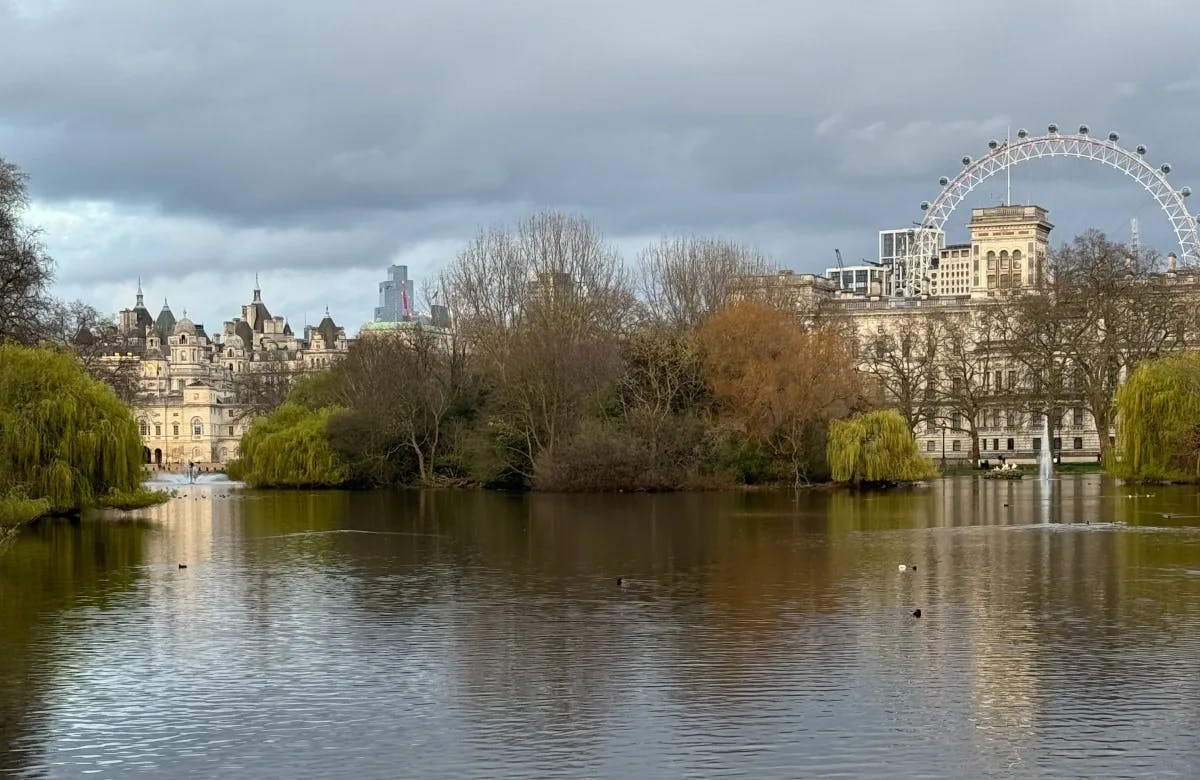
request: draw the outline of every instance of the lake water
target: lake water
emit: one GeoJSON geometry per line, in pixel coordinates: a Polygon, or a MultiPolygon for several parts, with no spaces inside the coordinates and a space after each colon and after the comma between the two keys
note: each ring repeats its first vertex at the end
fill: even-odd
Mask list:
{"type": "Polygon", "coordinates": [[[139,513],[43,523],[25,530],[0,553],[0,776],[402,777],[406,778],[711,777],[1200,777],[1200,498],[1195,487],[1131,489],[1095,476],[1076,476],[1052,485],[948,479],[914,491],[887,494],[789,493],[575,496],[442,492],[244,492],[219,483],[186,485],[171,503],[139,513]]]}

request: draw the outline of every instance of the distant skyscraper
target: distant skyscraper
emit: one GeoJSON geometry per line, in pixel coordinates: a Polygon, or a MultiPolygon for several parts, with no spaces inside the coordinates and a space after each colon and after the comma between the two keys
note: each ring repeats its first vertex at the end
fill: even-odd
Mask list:
{"type": "Polygon", "coordinates": [[[412,318],[415,303],[414,296],[414,282],[408,278],[406,265],[391,265],[388,269],[388,280],[379,283],[379,306],[375,308],[374,317],[375,322],[400,322],[412,318]]]}

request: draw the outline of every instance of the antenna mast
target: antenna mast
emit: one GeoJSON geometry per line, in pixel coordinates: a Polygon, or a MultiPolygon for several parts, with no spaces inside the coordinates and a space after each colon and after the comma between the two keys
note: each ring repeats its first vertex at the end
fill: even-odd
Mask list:
{"type": "Polygon", "coordinates": [[[1005,146],[1006,160],[1006,175],[1007,185],[1005,206],[1012,206],[1011,197],[1011,125],[1006,130],[1006,142],[1005,146]]]}

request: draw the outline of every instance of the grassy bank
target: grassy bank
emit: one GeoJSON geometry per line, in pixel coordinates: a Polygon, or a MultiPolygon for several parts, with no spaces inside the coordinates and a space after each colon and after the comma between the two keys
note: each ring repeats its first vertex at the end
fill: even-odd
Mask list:
{"type": "Polygon", "coordinates": [[[133,491],[122,491],[114,489],[99,499],[96,503],[97,507],[122,510],[126,511],[148,507],[164,503],[172,497],[170,492],[162,490],[154,490],[140,489],[133,491]]]}
{"type": "Polygon", "coordinates": [[[49,513],[51,508],[48,499],[30,499],[14,494],[5,496],[0,496],[0,528],[13,528],[18,527],[49,513]]]}

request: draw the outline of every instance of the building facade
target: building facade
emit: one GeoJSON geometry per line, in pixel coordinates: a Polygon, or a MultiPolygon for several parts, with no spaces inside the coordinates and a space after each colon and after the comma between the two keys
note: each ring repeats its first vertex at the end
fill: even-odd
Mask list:
{"type": "Polygon", "coordinates": [[[225,322],[220,332],[210,335],[202,324],[195,323],[185,315],[177,321],[166,302],[156,318],[147,311],[139,282],[135,306],[119,312],[115,334],[101,334],[107,360],[130,365],[137,374],[138,391],[132,406],[143,442],[143,461],[165,467],[222,464],[237,456],[239,441],[249,425],[249,409],[239,396],[240,382],[289,382],[300,373],[325,369],[345,355],[350,345],[343,329],[327,313],[316,326],[306,326],[302,336],[296,336],[285,318],[271,315],[256,282],[251,301],[241,307],[241,315],[225,322]]]}
{"type": "MultiPolygon", "coordinates": [[[[888,296],[902,296],[908,280],[905,276],[907,265],[906,260],[915,239],[915,231],[912,227],[878,231],[879,267],[886,269],[887,283],[882,294],[888,296]]],[[[943,231],[938,231],[936,237],[936,245],[939,250],[945,246],[945,235],[943,231]]]]}
{"type": "MultiPolygon", "coordinates": [[[[921,450],[933,459],[964,460],[972,456],[972,429],[978,438],[980,459],[1035,461],[1043,448],[1047,422],[1052,432],[1048,443],[1056,458],[1067,461],[1095,461],[1101,452],[1101,436],[1113,443],[1116,429],[1099,431],[1076,384],[1066,383],[1062,396],[1054,401],[1053,419],[1047,421],[1034,396],[1036,382],[989,329],[997,304],[1018,293],[1035,290],[1048,280],[1049,235],[1053,227],[1044,208],[1036,206],[999,206],[972,210],[969,241],[947,245],[942,236],[926,295],[911,297],[860,291],[861,285],[848,286],[828,268],[825,278],[789,273],[751,278],[757,295],[780,287],[790,290],[789,301],[802,319],[818,316],[826,323],[837,323],[858,345],[862,370],[884,379],[888,371],[921,370],[926,375],[906,378],[910,395],[906,408],[921,450]],[[927,363],[920,353],[935,328],[944,342],[947,333],[960,334],[956,354],[941,354],[927,363]],[[961,399],[965,393],[946,388],[955,383],[973,383],[973,391],[984,403],[946,403],[946,394],[961,399]],[[969,404],[977,407],[969,421],[960,409],[969,404]]],[[[1164,303],[1200,309],[1200,278],[1193,272],[1177,271],[1174,257],[1169,255],[1166,272],[1146,280],[1162,293],[1164,303]]],[[[889,268],[908,251],[911,231],[880,232],[880,269],[889,268]]],[[[893,277],[890,288],[894,292],[902,287],[893,277]]]]}

